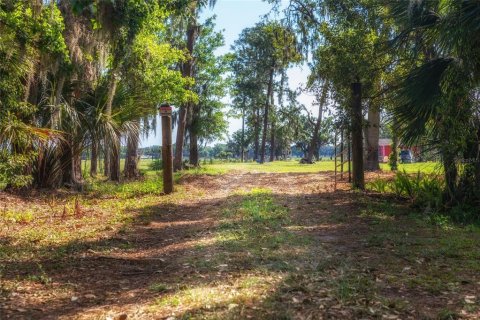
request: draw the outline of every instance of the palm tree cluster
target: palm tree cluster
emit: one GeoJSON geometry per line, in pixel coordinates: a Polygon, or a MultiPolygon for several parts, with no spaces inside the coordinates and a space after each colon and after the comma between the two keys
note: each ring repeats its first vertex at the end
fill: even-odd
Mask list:
{"type": "MultiPolygon", "coordinates": [[[[132,178],[138,177],[137,156],[140,135],[154,129],[158,105],[166,100],[183,106],[195,104],[199,99],[194,90],[193,72],[185,72],[186,66],[196,61],[188,44],[188,34],[199,28],[196,19],[198,8],[208,4],[196,1],[64,0],[22,0],[18,1],[0,1],[0,134],[0,179],[11,189],[33,186],[38,187],[81,186],[83,182],[81,156],[87,153],[91,156],[90,174],[95,177],[100,169],[112,181],[120,181],[120,145],[127,144],[124,177],[132,178]],[[188,26],[187,34],[174,38],[173,28],[181,31],[186,21],[188,26]],[[97,166],[102,158],[104,167],[97,166]]],[[[223,43],[221,38],[206,50],[212,51],[223,43]]]]}

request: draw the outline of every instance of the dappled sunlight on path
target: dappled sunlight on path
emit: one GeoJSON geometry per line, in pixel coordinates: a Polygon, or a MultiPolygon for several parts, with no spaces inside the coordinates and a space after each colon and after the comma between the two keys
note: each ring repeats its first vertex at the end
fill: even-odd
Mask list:
{"type": "MultiPolygon", "coordinates": [[[[410,210],[402,204],[347,190],[333,191],[331,173],[314,174],[294,173],[256,173],[235,172],[217,176],[187,176],[180,183],[196,196],[179,198],[175,203],[149,203],[136,210],[130,225],[108,238],[85,243],[57,261],[40,258],[27,261],[5,261],[1,277],[10,288],[2,294],[1,319],[120,319],[126,314],[129,319],[171,319],[194,318],[237,319],[277,319],[282,318],[305,319],[348,319],[369,318],[403,319],[434,318],[443,312],[454,312],[475,319],[477,309],[465,307],[464,296],[473,296],[478,287],[478,242],[467,242],[463,235],[452,232],[450,236],[458,242],[457,246],[438,240],[439,235],[434,228],[419,224],[405,215],[410,210]],[[450,257],[460,246],[463,251],[458,256],[450,257]]],[[[478,239],[478,234],[471,234],[472,238],[478,239]]]]}

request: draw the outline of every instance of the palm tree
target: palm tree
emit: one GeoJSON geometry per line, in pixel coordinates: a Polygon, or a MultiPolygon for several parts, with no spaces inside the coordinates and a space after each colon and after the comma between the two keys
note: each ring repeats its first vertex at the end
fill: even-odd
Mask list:
{"type": "Polygon", "coordinates": [[[480,65],[478,58],[480,51],[480,38],[476,32],[480,15],[480,2],[472,0],[452,1],[412,1],[408,4],[398,4],[391,9],[402,28],[395,44],[402,48],[414,49],[418,54],[412,58],[416,61],[416,66],[409,69],[397,91],[396,105],[393,110],[403,142],[412,144],[426,138],[430,146],[438,150],[443,162],[446,183],[445,200],[450,205],[461,202],[477,190],[480,180],[479,146],[480,138],[479,112],[477,99],[478,85],[480,78],[480,65]],[[478,159],[460,171],[457,161],[458,157],[467,158],[471,157],[478,159]]]}

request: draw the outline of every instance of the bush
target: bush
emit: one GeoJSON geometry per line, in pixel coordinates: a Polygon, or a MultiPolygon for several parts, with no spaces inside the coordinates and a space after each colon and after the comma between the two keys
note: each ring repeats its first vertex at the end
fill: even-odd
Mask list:
{"type": "Polygon", "coordinates": [[[0,150],[0,186],[4,187],[9,186],[12,188],[18,189],[30,186],[33,180],[32,176],[27,168],[31,167],[36,155],[33,151],[25,154],[9,154],[4,150],[0,150]]]}
{"type": "Polygon", "coordinates": [[[392,193],[396,195],[396,197],[409,199],[415,206],[425,209],[428,211],[438,211],[442,209],[444,184],[443,179],[436,175],[430,175],[418,173],[414,175],[409,175],[405,171],[401,172],[397,172],[394,179],[390,181],[383,179],[377,179],[367,184],[367,188],[374,191],[382,193],[392,193]]]}
{"type": "Polygon", "coordinates": [[[149,164],[149,169],[152,170],[157,171],[162,170],[163,166],[163,164],[162,160],[158,159],[154,160],[149,164]]]}

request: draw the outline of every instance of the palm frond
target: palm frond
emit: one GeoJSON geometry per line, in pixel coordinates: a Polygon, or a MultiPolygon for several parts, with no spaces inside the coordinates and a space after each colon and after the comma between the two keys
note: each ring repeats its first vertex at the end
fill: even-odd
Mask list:
{"type": "Polygon", "coordinates": [[[393,115],[396,119],[397,126],[393,129],[397,130],[404,142],[413,144],[428,133],[429,130],[428,125],[435,126],[435,116],[442,103],[442,82],[445,72],[454,60],[450,58],[439,58],[428,62],[419,67],[412,70],[403,80],[398,90],[395,91],[393,99],[397,102],[393,110],[393,115]]]}

